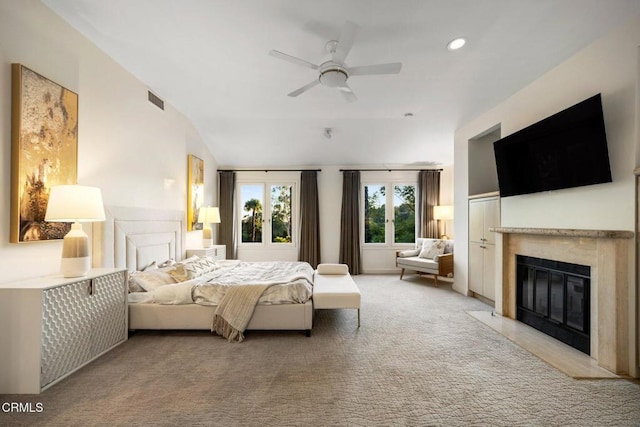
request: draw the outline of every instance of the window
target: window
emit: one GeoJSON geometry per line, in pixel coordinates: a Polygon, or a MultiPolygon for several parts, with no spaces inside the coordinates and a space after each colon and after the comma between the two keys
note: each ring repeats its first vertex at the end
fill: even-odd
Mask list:
{"type": "Polygon", "coordinates": [[[240,191],[242,203],[242,237],[241,241],[245,243],[249,242],[254,243],[258,243],[262,242],[263,202],[264,198],[263,193],[263,184],[251,184],[249,185],[242,185],[240,191]]]}
{"type": "Polygon", "coordinates": [[[294,221],[293,212],[293,184],[249,183],[251,184],[239,184],[240,192],[241,242],[250,244],[267,242],[274,244],[291,244],[293,240],[294,221]],[[265,195],[270,199],[265,204],[265,195]]]}
{"type": "Polygon", "coordinates": [[[393,203],[394,215],[393,217],[394,243],[415,243],[416,222],[415,207],[416,207],[415,198],[415,185],[394,185],[393,203]]]}
{"type": "Polygon", "coordinates": [[[271,243],[292,243],[292,185],[271,185],[271,243]]]}
{"type": "Polygon", "coordinates": [[[364,218],[365,236],[364,243],[385,243],[386,217],[386,202],[385,185],[364,185],[364,199],[365,213],[364,218]]]}
{"type": "Polygon", "coordinates": [[[415,192],[416,186],[412,184],[365,184],[363,188],[364,194],[364,244],[392,244],[413,243],[415,239],[416,222],[415,207],[415,192]],[[387,192],[388,188],[392,188],[392,192],[387,192]]]}

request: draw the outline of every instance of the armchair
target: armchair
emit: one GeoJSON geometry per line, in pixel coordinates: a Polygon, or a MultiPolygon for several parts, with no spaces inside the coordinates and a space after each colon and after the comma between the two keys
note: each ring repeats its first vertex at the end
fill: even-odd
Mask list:
{"type": "Polygon", "coordinates": [[[425,238],[417,238],[413,250],[396,251],[396,267],[401,268],[400,280],[402,279],[406,269],[420,273],[434,276],[435,287],[438,287],[438,276],[447,277],[453,274],[453,240],[444,240],[425,238]]]}

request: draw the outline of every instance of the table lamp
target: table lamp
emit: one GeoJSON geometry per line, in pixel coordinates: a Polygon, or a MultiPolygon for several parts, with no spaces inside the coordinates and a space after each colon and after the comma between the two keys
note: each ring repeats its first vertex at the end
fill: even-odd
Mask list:
{"type": "Polygon", "coordinates": [[[444,233],[441,237],[441,239],[448,239],[449,237],[446,231],[446,221],[453,219],[453,205],[439,205],[434,207],[433,218],[437,220],[442,220],[444,225],[444,233]]]}
{"type": "Polygon", "coordinates": [[[61,185],[51,187],[48,202],[45,221],[56,222],[72,222],[71,230],[63,239],[61,266],[61,271],[64,277],[78,277],[85,276],[91,268],[87,234],[82,230],[81,222],[90,222],[105,221],[105,216],[100,188],[76,185],[61,185]]]}
{"type": "Polygon", "coordinates": [[[203,224],[203,247],[206,248],[211,247],[213,243],[212,234],[212,230],[210,226],[211,223],[220,223],[220,215],[218,207],[200,207],[197,223],[198,222],[203,224]]]}

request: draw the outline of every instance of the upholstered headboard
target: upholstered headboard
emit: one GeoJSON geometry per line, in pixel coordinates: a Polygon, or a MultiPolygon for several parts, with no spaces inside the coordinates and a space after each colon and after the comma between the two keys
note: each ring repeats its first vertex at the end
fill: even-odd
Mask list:
{"type": "Polygon", "coordinates": [[[184,258],[185,228],[185,215],[183,211],[150,209],[129,207],[105,206],[105,221],[93,223],[92,231],[93,267],[125,267],[130,271],[135,271],[143,268],[154,261],[161,262],[171,259],[180,260],[184,258]]]}

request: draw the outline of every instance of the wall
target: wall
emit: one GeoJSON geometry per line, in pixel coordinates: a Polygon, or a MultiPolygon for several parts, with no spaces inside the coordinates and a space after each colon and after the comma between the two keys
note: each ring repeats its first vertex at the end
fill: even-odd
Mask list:
{"type": "Polygon", "coordinates": [[[469,163],[468,180],[468,192],[470,196],[494,192],[498,190],[498,183],[497,170],[495,165],[494,156],[493,143],[500,139],[500,128],[485,135],[471,139],[468,144],[469,158],[474,160],[469,163]]]}
{"type": "MultiPolygon", "coordinates": [[[[166,101],[164,112],[147,101],[147,87],[96,47],[40,2],[35,0],[0,1],[0,135],[3,159],[0,165],[0,241],[2,282],[58,272],[62,241],[9,244],[9,231],[11,152],[11,63],[20,63],[79,94],[78,184],[101,187],[105,205],[131,206],[160,209],[186,210],[187,154],[192,153],[205,161],[205,204],[211,204],[216,198],[216,162],[192,124],[166,101]]],[[[200,242],[200,231],[187,235],[188,241],[200,242]]]]}

